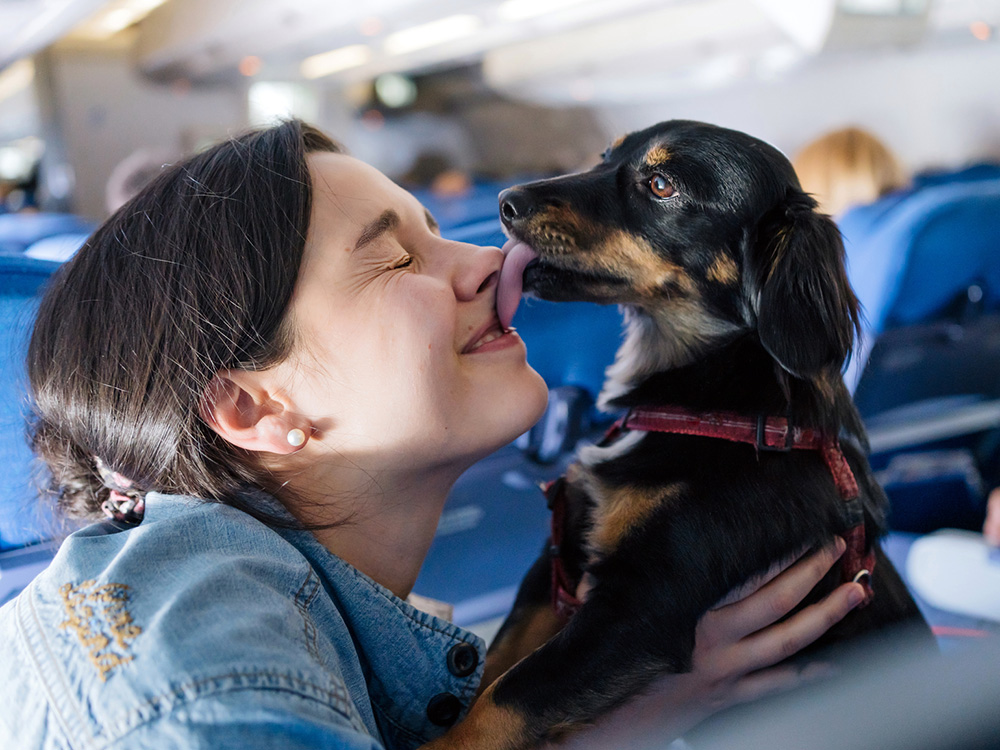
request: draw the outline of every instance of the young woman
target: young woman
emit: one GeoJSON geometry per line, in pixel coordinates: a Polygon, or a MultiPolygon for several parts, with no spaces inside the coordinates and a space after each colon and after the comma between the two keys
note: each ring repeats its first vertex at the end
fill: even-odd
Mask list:
{"type": "MultiPolygon", "coordinates": [[[[529,428],[545,408],[546,390],[515,333],[501,330],[494,308],[502,251],[447,241],[418,201],[374,169],[339,152],[323,134],[295,121],[220,144],[166,171],[107,221],[54,279],[41,307],[29,351],[34,447],[51,472],[51,488],[64,512],[85,518],[113,517],[69,536],[50,567],[0,613],[0,746],[24,748],[413,748],[435,738],[462,719],[478,690],[486,652],[480,638],[405,603],[433,537],[448,491],[465,468],[529,428]]],[[[625,747],[634,728],[679,731],[711,710],[800,679],[789,668],[764,669],[809,643],[860,600],[857,585],[843,586],[823,602],[775,626],[835,561],[840,548],[817,552],[702,618],[692,673],[662,678],[655,690],[576,738],[625,747]]]]}

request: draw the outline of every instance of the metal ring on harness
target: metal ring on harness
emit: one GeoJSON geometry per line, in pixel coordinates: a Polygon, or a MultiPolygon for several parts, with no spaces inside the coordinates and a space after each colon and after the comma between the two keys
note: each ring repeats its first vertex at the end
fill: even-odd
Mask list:
{"type": "Polygon", "coordinates": [[[853,583],[861,583],[863,580],[871,578],[871,572],[867,569],[860,569],[855,575],[852,580],[853,583]]]}

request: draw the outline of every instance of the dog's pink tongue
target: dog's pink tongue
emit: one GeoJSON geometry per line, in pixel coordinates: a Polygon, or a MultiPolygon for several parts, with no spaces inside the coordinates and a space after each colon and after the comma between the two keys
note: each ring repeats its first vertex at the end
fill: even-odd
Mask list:
{"type": "Polygon", "coordinates": [[[527,265],[538,256],[529,246],[519,240],[510,239],[503,247],[505,258],[500,274],[496,302],[497,313],[501,326],[505,329],[509,327],[517,309],[522,292],[524,271],[527,265]]]}

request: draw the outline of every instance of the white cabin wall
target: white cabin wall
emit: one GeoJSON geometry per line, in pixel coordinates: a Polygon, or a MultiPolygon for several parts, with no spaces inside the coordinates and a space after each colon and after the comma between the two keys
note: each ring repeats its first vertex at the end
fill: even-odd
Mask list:
{"type": "Polygon", "coordinates": [[[63,50],[55,48],[52,55],[55,90],[67,156],[75,171],[74,211],[82,215],[97,218],[105,217],[105,184],[113,168],[123,159],[140,147],[159,147],[185,154],[208,140],[214,140],[247,127],[247,110],[245,90],[237,86],[202,88],[154,84],[142,78],[135,70],[125,51],[104,52],[63,50]]]}
{"type": "Polygon", "coordinates": [[[863,54],[830,56],[771,81],[748,80],[723,90],[690,95],[656,103],[599,107],[600,116],[611,137],[647,126],[661,120],[677,118],[702,120],[748,132],[770,142],[791,156],[807,142],[829,130],[853,123],[868,128],[892,146],[911,170],[958,166],[985,159],[1000,160],[1000,49],[996,43],[909,53],[863,54]]]}

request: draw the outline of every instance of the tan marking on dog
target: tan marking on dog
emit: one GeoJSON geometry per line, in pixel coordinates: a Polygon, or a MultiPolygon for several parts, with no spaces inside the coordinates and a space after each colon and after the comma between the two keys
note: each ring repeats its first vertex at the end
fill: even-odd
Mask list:
{"type": "MultiPolygon", "coordinates": [[[[596,475],[595,468],[606,461],[616,460],[621,454],[608,449],[595,448],[587,448],[589,452],[580,463],[574,464],[577,469],[568,491],[584,493],[594,502],[593,525],[588,541],[591,551],[599,554],[612,552],[627,534],[645,523],[656,509],[678,495],[681,490],[681,484],[645,488],[631,485],[611,486],[596,475]]],[[[611,448],[635,435],[642,437],[644,433],[634,432],[617,441],[611,448]]],[[[638,442],[630,441],[631,447],[635,447],[638,442]]]]}
{"type": "Polygon", "coordinates": [[[839,370],[832,371],[824,370],[815,375],[811,380],[816,389],[817,393],[825,404],[832,408],[836,402],[837,388],[842,382],[839,370]]]}
{"type": "Polygon", "coordinates": [[[792,236],[792,232],[789,227],[785,226],[778,229],[771,241],[774,248],[771,258],[771,262],[765,279],[765,283],[774,276],[782,262],[787,252],[792,236]]]}
{"type": "Polygon", "coordinates": [[[472,747],[478,750],[518,750],[534,746],[538,738],[531,736],[524,716],[513,708],[497,706],[492,697],[497,683],[490,684],[473,705],[467,717],[448,731],[445,735],[421,747],[427,750],[467,750],[472,747]]]}
{"type": "MultiPolygon", "coordinates": [[[[636,303],[660,296],[665,285],[671,285],[675,294],[678,289],[685,295],[698,295],[698,286],[681,266],[666,259],[645,239],[623,230],[610,230],[579,214],[568,205],[546,206],[533,218],[528,233],[529,243],[550,259],[560,258],[566,269],[606,274],[625,283],[629,288],[628,298],[617,298],[613,301],[624,303],[636,303]]],[[[623,291],[612,284],[602,291],[612,296],[623,291]]]]}
{"type": "Polygon", "coordinates": [[[641,487],[629,485],[611,488],[604,486],[596,511],[594,527],[590,539],[591,546],[598,552],[606,554],[615,550],[627,535],[647,522],[657,509],[680,493],[680,484],[661,487],[641,487]]]}
{"type": "Polygon", "coordinates": [[[611,150],[618,148],[624,141],[627,137],[627,134],[623,134],[616,138],[611,145],[611,150]]]}
{"type": "Polygon", "coordinates": [[[629,288],[625,296],[621,296],[624,290],[614,283],[595,291],[612,297],[618,303],[644,303],[663,296],[663,289],[669,285],[674,295],[698,296],[698,288],[694,281],[682,267],[666,259],[646,240],[623,230],[610,231],[578,214],[569,206],[548,206],[536,216],[530,231],[530,241],[538,250],[551,259],[560,258],[567,269],[606,274],[623,282],[629,288]],[[588,242],[581,242],[579,238],[587,238],[588,242]]]}
{"type": "Polygon", "coordinates": [[[656,166],[664,163],[670,160],[672,154],[665,146],[659,145],[650,149],[645,156],[645,163],[650,166],[656,166]]]}
{"type": "Polygon", "coordinates": [[[648,241],[622,230],[615,230],[607,235],[606,239],[589,249],[580,264],[591,269],[610,273],[614,277],[627,281],[631,291],[630,298],[617,300],[621,302],[639,302],[660,296],[664,287],[668,285],[680,290],[684,295],[697,295],[697,286],[682,267],[662,257],[648,241]]]}
{"type": "Polygon", "coordinates": [[[716,257],[707,272],[707,278],[712,281],[726,285],[732,285],[737,281],[738,275],[738,269],[734,260],[721,251],[716,257]]]}
{"type": "Polygon", "coordinates": [[[550,205],[544,207],[536,216],[536,222],[543,225],[553,224],[576,232],[584,232],[595,231],[595,227],[592,222],[575,211],[570,205],[550,205]]]}
{"type": "Polygon", "coordinates": [[[514,611],[518,619],[507,629],[503,630],[491,644],[480,688],[480,693],[515,664],[541,646],[561,629],[562,625],[549,602],[524,608],[523,612],[514,611]]]}
{"type": "Polygon", "coordinates": [[[587,219],[581,216],[568,206],[547,206],[534,217],[531,224],[530,235],[533,244],[538,245],[548,255],[555,256],[573,253],[579,246],[578,238],[593,236],[601,230],[587,219]]]}

